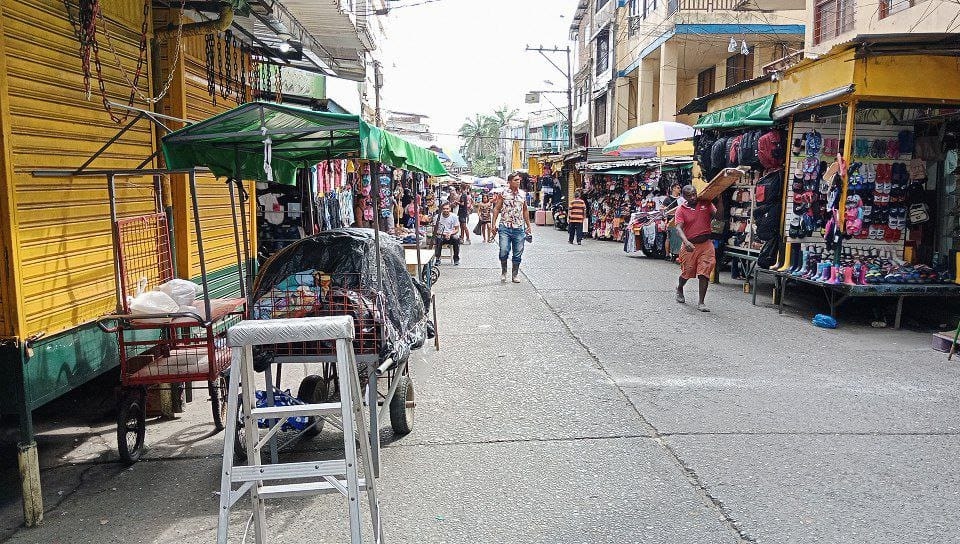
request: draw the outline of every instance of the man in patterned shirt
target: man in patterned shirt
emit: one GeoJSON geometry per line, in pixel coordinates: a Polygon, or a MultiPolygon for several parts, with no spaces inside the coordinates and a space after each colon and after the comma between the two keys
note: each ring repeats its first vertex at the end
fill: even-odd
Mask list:
{"type": "Polygon", "coordinates": [[[520,173],[514,173],[508,178],[509,186],[498,198],[494,208],[492,224],[496,226],[498,218],[501,219],[498,230],[499,236],[499,258],[501,266],[501,282],[506,283],[507,261],[512,252],[512,283],[521,283],[518,276],[525,240],[532,234],[526,200],[526,192],[520,189],[521,177],[520,173]]]}

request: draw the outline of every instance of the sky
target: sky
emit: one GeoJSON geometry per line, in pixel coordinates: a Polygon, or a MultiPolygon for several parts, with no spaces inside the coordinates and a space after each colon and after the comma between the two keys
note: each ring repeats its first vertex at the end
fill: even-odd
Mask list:
{"type": "MultiPolygon", "coordinates": [[[[524,104],[524,95],[531,90],[566,90],[565,78],[538,53],[525,51],[525,46],[568,47],[569,28],[578,0],[438,0],[430,3],[393,9],[386,19],[388,38],[384,45],[384,69],[383,108],[392,110],[427,114],[432,132],[455,134],[466,118],[476,113],[490,113],[504,104],[520,109],[522,119],[527,112],[553,108],[544,100],[531,106],[524,104]]],[[[438,134],[441,147],[460,147],[458,137],[438,134]]],[[[547,97],[562,110],[566,110],[566,95],[552,94],[547,97]]],[[[552,56],[561,68],[566,68],[566,54],[558,53],[552,56]]],[[[416,4],[424,0],[401,0],[391,5],[416,4]]]]}

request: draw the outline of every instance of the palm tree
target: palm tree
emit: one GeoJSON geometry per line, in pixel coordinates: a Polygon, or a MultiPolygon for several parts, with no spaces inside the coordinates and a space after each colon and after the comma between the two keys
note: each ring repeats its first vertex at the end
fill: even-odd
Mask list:
{"type": "Polygon", "coordinates": [[[464,145],[465,155],[469,158],[478,157],[483,155],[485,145],[484,141],[489,123],[489,117],[479,114],[474,114],[474,119],[466,118],[464,123],[458,131],[459,135],[464,141],[464,145]]]}
{"type": "Polygon", "coordinates": [[[498,129],[503,127],[510,123],[520,111],[516,109],[511,110],[505,105],[494,111],[494,116],[498,125],[498,129]]]}

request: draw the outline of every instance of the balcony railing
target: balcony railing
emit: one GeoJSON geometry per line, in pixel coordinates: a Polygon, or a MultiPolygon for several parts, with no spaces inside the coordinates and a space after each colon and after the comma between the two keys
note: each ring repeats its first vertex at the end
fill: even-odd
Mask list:
{"type": "Polygon", "coordinates": [[[668,0],[667,3],[668,14],[673,14],[678,12],[695,11],[707,12],[732,11],[741,3],[739,0],[668,0]]]}

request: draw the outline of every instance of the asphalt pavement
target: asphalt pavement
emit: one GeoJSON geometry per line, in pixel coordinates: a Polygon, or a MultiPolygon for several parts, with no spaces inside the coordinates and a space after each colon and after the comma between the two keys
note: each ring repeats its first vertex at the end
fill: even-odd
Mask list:
{"type": "MultiPolygon", "coordinates": [[[[476,242],[463,248],[461,266],[444,263],[436,288],[441,348],[425,347],[411,361],[418,399],[414,432],[398,438],[385,429],[381,489],[382,514],[389,543],[874,543],[899,542],[954,543],[960,541],[960,422],[960,364],[931,349],[929,332],[861,327],[854,310],[837,330],[818,329],[809,324],[817,299],[801,300],[781,316],[770,304],[768,286],[754,307],[738,282],[710,287],[708,314],[673,301],[676,264],[624,255],[619,244],[589,240],[571,247],[557,230],[539,226],[526,250],[521,284],[500,284],[495,245],[476,242]]],[[[15,529],[18,503],[6,492],[1,513],[0,540],[15,543],[209,543],[215,536],[222,435],[211,433],[207,405],[199,398],[176,420],[150,422],[146,458],[129,469],[116,462],[110,395],[64,399],[86,409],[43,411],[38,418],[47,515],[39,529],[15,529]]],[[[272,542],[347,542],[344,500],[328,496],[272,502],[267,509],[272,542]]],[[[292,457],[304,459],[334,455],[341,435],[328,426],[318,438],[300,445],[292,457]]],[[[241,501],[233,516],[232,542],[239,542],[248,513],[241,501]]],[[[5,453],[1,480],[9,490],[17,471],[5,453]]],[[[306,369],[293,366],[287,374],[293,388],[306,369]]]]}

